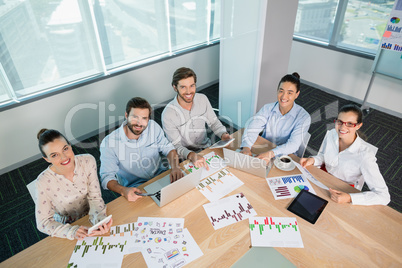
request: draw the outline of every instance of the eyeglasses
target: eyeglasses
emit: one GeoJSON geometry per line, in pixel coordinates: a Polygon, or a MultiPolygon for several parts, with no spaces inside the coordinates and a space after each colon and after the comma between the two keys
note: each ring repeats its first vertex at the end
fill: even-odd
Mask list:
{"type": "Polygon", "coordinates": [[[345,126],[350,128],[352,127],[356,127],[358,123],[344,122],[342,120],[336,119],[335,118],[334,123],[338,125],[338,126],[345,125],[345,126]]]}

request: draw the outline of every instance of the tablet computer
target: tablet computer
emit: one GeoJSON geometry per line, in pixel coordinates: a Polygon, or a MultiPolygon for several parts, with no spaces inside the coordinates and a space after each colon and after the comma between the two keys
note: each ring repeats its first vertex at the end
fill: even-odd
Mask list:
{"type": "Polygon", "coordinates": [[[99,227],[105,223],[108,224],[106,223],[110,223],[109,222],[112,217],[112,215],[110,215],[108,216],[90,228],[88,230],[88,234],[90,234],[94,231],[98,229],[99,229],[99,227]]]}
{"type": "Polygon", "coordinates": [[[313,224],[315,223],[323,211],[326,206],[328,201],[318,196],[303,189],[295,198],[292,202],[287,209],[293,213],[301,217],[307,221],[313,224]]]}

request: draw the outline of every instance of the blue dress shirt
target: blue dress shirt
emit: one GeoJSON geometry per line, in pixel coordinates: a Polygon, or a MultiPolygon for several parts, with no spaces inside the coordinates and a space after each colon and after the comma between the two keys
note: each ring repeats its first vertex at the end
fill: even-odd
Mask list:
{"type": "Polygon", "coordinates": [[[135,187],[145,182],[166,170],[162,165],[160,154],[167,156],[170,151],[175,149],[173,145],[167,140],[161,127],[154,120],[149,120],[148,126],[141,134],[138,140],[132,139],[128,139],[124,131],[124,127],[127,123],[126,121],[117,129],[104,138],[101,144],[100,149],[101,156],[100,157],[101,162],[100,173],[101,185],[106,190],[108,182],[112,180],[117,180],[122,186],[129,187],[135,187]]]}
{"type": "Polygon", "coordinates": [[[277,145],[277,147],[272,150],[276,156],[292,154],[296,152],[302,144],[304,135],[306,135],[311,122],[311,117],[302,107],[295,103],[290,111],[284,115],[281,114],[278,102],[277,102],[264,105],[258,113],[250,119],[243,134],[241,147],[247,147],[251,148],[255,142],[260,132],[263,131],[262,137],[277,145]]]}

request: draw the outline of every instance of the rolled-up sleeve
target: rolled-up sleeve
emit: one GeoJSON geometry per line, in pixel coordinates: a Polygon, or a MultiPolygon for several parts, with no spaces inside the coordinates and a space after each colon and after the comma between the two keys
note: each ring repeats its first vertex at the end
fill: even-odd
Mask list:
{"type": "Polygon", "coordinates": [[[207,122],[208,126],[211,128],[215,135],[221,138],[222,135],[227,132],[227,129],[226,128],[221,122],[218,118],[213,110],[211,105],[208,99],[205,95],[201,95],[200,93],[200,97],[202,97],[205,104],[207,108],[206,112],[207,122]]]}
{"type": "Polygon", "coordinates": [[[254,144],[258,137],[260,132],[264,129],[267,123],[267,121],[269,117],[268,106],[264,105],[257,114],[253,116],[246,128],[242,137],[242,140],[241,147],[247,147],[251,148],[254,144]]]}
{"type": "Polygon", "coordinates": [[[54,207],[51,200],[48,196],[52,192],[47,182],[47,178],[38,178],[36,185],[37,195],[38,197],[36,205],[36,213],[35,211],[36,218],[36,222],[38,230],[53,237],[66,238],[71,240],[75,239],[75,234],[80,226],[76,225],[65,224],[58,222],[54,219],[55,211],[54,207]]]}
{"type": "Polygon", "coordinates": [[[183,159],[187,159],[189,153],[193,152],[192,151],[183,146],[182,143],[180,132],[178,125],[180,125],[180,122],[175,122],[175,120],[179,120],[180,119],[180,115],[174,111],[178,109],[172,105],[168,105],[164,110],[162,114],[162,123],[164,132],[165,132],[168,139],[172,144],[177,151],[178,155],[183,159]]]}
{"type": "Polygon", "coordinates": [[[361,164],[361,172],[365,182],[370,190],[359,193],[350,193],[352,204],[357,205],[387,205],[390,201],[390,195],[387,186],[376,162],[376,157],[372,154],[366,154],[363,156],[363,160],[361,164]]]}
{"type": "Polygon", "coordinates": [[[301,117],[296,119],[298,121],[297,122],[294,128],[291,133],[289,138],[287,142],[274,148],[272,151],[274,152],[275,156],[282,155],[286,155],[294,153],[297,151],[303,142],[304,137],[306,137],[309,127],[310,127],[311,119],[310,115],[306,113],[305,115],[301,117]]]}
{"type": "Polygon", "coordinates": [[[316,156],[312,156],[312,157],[314,160],[314,166],[320,167],[325,161],[325,157],[324,156],[327,149],[327,147],[329,144],[329,139],[330,131],[327,131],[323,141],[321,144],[320,148],[316,156]]]}
{"type": "Polygon", "coordinates": [[[89,160],[86,166],[86,170],[88,178],[88,201],[90,209],[89,210],[89,219],[92,224],[95,224],[107,217],[106,210],[106,206],[102,198],[100,186],[97,174],[97,169],[96,162],[94,156],[88,155],[89,160]]]}
{"type": "Polygon", "coordinates": [[[102,142],[100,148],[100,161],[101,159],[100,175],[101,185],[104,189],[108,189],[107,186],[108,182],[112,180],[117,180],[116,175],[118,173],[119,169],[119,161],[118,157],[113,149],[109,147],[109,137],[111,136],[107,136],[102,142]]]}

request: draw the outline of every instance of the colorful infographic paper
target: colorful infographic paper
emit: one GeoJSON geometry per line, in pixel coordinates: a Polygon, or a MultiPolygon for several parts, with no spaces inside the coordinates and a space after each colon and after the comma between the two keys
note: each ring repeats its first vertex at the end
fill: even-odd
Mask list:
{"type": "Polygon", "coordinates": [[[302,248],[304,247],[301,236],[300,232],[300,228],[295,217],[250,217],[249,220],[249,226],[250,230],[251,242],[252,246],[261,247],[281,247],[302,248]]]}
{"type": "Polygon", "coordinates": [[[158,245],[156,244],[152,244],[148,245],[142,249],[142,254],[146,262],[148,267],[181,267],[185,265],[202,256],[203,253],[187,229],[184,229],[182,233],[178,239],[177,237],[177,243],[163,244],[158,245]]]}
{"type": "Polygon", "coordinates": [[[243,182],[231,173],[228,169],[224,168],[216,173],[202,180],[197,187],[197,188],[208,200],[212,202],[218,200],[226,195],[230,193],[239,187],[244,184],[243,182]]]}
{"type": "MultiPolygon", "coordinates": [[[[202,168],[202,172],[201,177],[203,179],[217,172],[226,166],[223,161],[221,157],[214,152],[211,152],[203,156],[209,168],[209,170],[205,169],[207,168],[202,168]]],[[[191,173],[199,169],[200,168],[195,167],[193,163],[191,162],[183,166],[187,170],[191,173]]]]}
{"type": "Polygon", "coordinates": [[[303,189],[311,192],[316,194],[309,181],[301,174],[296,174],[298,175],[293,175],[281,177],[266,178],[268,184],[275,199],[276,200],[289,198],[293,198],[303,189]]]}
{"type": "Polygon", "coordinates": [[[402,51],[402,0],[396,0],[393,8],[390,14],[382,40],[381,47],[383,49],[391,50],[396,51],[402,51]]]}
{"type": "Polygon", "coordinates": [[[203,205],[205,211],[212,225],[215,230],[225,227],[229,225],[248,218],[257,214],[245,196],[241,193],[234,195],[203,205]]]}

